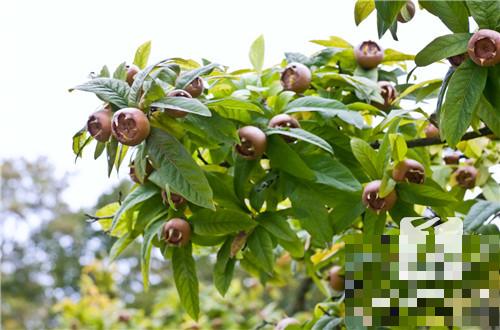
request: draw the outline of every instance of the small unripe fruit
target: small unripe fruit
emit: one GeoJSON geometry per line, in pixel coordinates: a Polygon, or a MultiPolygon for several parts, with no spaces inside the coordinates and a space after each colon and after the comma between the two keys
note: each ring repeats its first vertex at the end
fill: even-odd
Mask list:
{"type": "Polygon", "coordinates": [[[468,56],[467,57],[467,53],[462,53],[464,54],[461,54],[453,56],[447,58],[450,64],[455,68],[461,65],[465,60],[468,56]]]}
{"type": "Polygon", "coordinates": [[[290,318],[286,318],[279,321],[275,328],[275,330],[286,330],[287,327],[291,325],[300,325],[300,323],[297,319],[288,317],[290,318]]]}
{"type": "MultiPolygon", "coordinates": [[[[139,184],[140,184],[144,183],[140,181],[136,174],[134,161],[132,161],[129,165],[129,175],[132,181],[139,184]]],[[[144,181],[148,178],[148,176],[152,173],[154,169],[149,161],[146,161],[146,165],[144,181]]]]}
{"type": "Polygon", "coordinates": [[[405,159],[397,164],[395,168],[393,169],[392,176],[395,181],[400,182],[405,181],[417,184],[422,184],[425,179],[425,171],[423,165],[417,161],[410,159],[405,159]]]}
{"type": "MultiPolygon", "coordinates": [[[[178,89],[177,90],[173,90],[168,93],[166,97],[177,97],[192,98],[192,97],[187,91],[178,89]]],[[[167,108],[166,107],[165,112],[172,117],[179,118],[185,117],[188,113],[188,112],[183,111],[175,109],[167,108]]]]}
{"type": "Polygon", "coordinates": [[[496,65],[496,64],[500,63],[500,33],[496,31],[487,29],[481,29],[476,32],[471,38],[468,43],[468,54],[471,59],[478,65],[487,67],[496,65]]]}
{"type": "Polygon", "coordinates": [[[407,3],[405,5],[398,14],[397,16],[397,20],[401,23],[406,23],[408,22],[414,17],[415,13],[415,4],[411,1],[407,1],[407,3]],[[405,13],[405,15],[403,15],[403,10],[405,13]]]}
{"type": "Polygon", "coordinates": [[[281,74],[281,83],[284,89],[290,91],[297,93],[301,93],[305,91],[309,88],[311,81],[311,72],[309,68],[303,64],[296,62],[294,62],[289,64],[281,74]]]}
{"type": "Polygon", "coordinates": [[[345,278],[341,273],[342,268],[340,266],[336,265],[331,268],[329,272],[329,282],[332,289],[336,291],[343,291],[345,287],[345,278]]]}
{"type": "Polygon", "coordinates": [[[379,80],[378,85],[380,89],[380,93],[383,99],[384,99],[384,103],[382,104],[375,102],[374,101],[374,105],[378,108],[382,110],[387,110],[391,107],[391,103],[395,100],[397,96],[397,92],[395,88],[390,82],[386,81],[380,81],[379,80]]]}
{"type": "MultiPolygon", "coordinates": [[[[274,116],[270,121],[269,120],[268,127],[273,128],[300,128],[300,125],[298,121],[293,117],[287,114],[281,114],[274,116]]],[[[295,140],[294,138],[287,136],[283,136],[284,140],[287,142],[294,142],[295,140]]]]}
{"type": "Polygon", "coordinates": [[[397,196],[394,190],[390,192],[387,196],[383,197],[383,198],[379,196],[379,193],[381,182],[380,180],[376,180],[367,184],[364,189],[362,196],[362,200],[365,206],[378,213],[387,211],[391,209],[395,204],[397,200],[397,196]]]}
{"type": "Polygon", "coordinates": [[[187,86],[185,87],[185,91],[186,91],[192,96],[190,97],[196,98],[202,95],[204,88],[203,80],[201,77],[197,77],[187,86]]]}
{"type": "Polygon", "coordinates": [[[448,154],[443,157],[445,164],[450,165],[454,165],[459,164],[459,160],[461,156],[462,155],[458,152],[453,152],[449,154],[448,154]]]}
{"type": "MultiPolygon", "coordinates": [[[[186,203],[186,199],[182,198],[184,197],[180,195],[175,193],[170,193],[170,197],[172,202],[173,202],[175,208],[178,209],[178,208],[186,203]]],[[[161,195],[163,200],[165,204],[169,205],[167,194],[165,190],[162,190],[161,195]]]]}
{"type": "Polygon", "coordinates": [[[135,76],[140,70],[138,66],[131,64],[133,65],[127,65],[127,72],[126,81],[129,85],[130,87],[133,83],[135,78],[135,76]]]}
{"type": "Polygon", "coordinates": [[[150,125],[147,117],[141,110],[134,108],[124,108],[115,113],[112,120],[112,133],[120,143],[130,146],[134,146],[139,144],[149,136],[150,130],[150,125]]]}
{"type": "Polygon", "coordinates": [[[459,186],[464,187],[462,188],[470,189],[474,188],[478,172],[476,168],[472,166],[462,166],[464,167],[460,167],[455,171],[454,175],[457,182],[459,186]]]}
{"type": "Polygon", "coordinates": [[[424,131],[426,138],[435,138],[439,137],[439,130],[436,126],[431,123],[430,123],[425,127],[424,131]]]}
{"type": "Polygon", "coordinates": [[[384,55],[382,48],[374,41],[366,41],[357,46],[354,50],[354,54],[358,65],[367,70],[372,69],[378,66],[382,62],[384,55]]]}
{"type": "Polygon", "coordinates": [[[263,155],[266,149],[267,145],[267,140],[266,136],[264,132],[258,128],[254,126],[244,126],[238,130],[238,134],[241,142],[240,144],[236,145],[236,151],[243,157],[247,159],[255,159],[263,155]]]}
{"type": "Polygon", "coordinates": [[[124,314],[120,314],[118,318],[118,322],[124,323],[128,323],[129,322],[131,318],[129,314],[128,314],[122,313],[124,314]]]}
{"type": "Polygon", "coordinates": [[[111,112],[107,110],[99,110],[90,116],[87,122],[87,129],[90,135],[95,139],[100,142],[107,142],[111,135],[111,112]]]}
{"type": "Polygon", "coordinates": [[[165,241],[170,244],[177,246],[182,246],[189,242],[191,234],[191,228],[189,224],[186,220],[178,218],[173,218],[166,223],[163,227],[162,232],[162,236],[165,241]]]}

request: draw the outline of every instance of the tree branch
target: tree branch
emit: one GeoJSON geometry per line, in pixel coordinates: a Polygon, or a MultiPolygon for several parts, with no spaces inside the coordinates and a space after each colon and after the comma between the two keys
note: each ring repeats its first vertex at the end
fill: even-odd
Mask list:
{"type": "MultiPolygon", "coordinates": [[[[423,138],[411,140],[406,141],[408,148],[421,147],[425,146],[445,144],[447,142],[442,140],[438,137],[434,138],[423,138]]],[[[489,128],[486,127],[479,129],[479,132],[469,132],[463,135],[461,141],[469,140],[489,135],[493,133],[489,128]]],[[[374,141],[376,142],[371,143],[372,148],[377,149],[381,146],[379,141],[374,141]]]]}

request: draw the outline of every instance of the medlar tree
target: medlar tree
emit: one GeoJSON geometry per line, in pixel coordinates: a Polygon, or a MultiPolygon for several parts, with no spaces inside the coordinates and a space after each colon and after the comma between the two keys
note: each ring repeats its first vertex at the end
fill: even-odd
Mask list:
{"type": "MultiPolygon", "coordinates": [[[[288,52],[280,64],[264,69],[264,40],[261,36],[252,44],[249,57],[253,68],[230,71],[225,66],[205,60],[201,64],[192,60],[172,57],[147,66],[151,45],[149,41],[138,48],[132,65],[122,64],[111,74],[106,66],[89,81],[72,89],[92,92],[103,102],[102,109],[90,116],[87,125],[73,137],[73,149],[78,158],[95,139],[95,159],[106,151],[109,174],[128,157],[135,188],[123,201],[109,205],[97,212],[96,217],[109,234],[118,238],[111,251],[114,259],[133,241],[142,235],[141,263],[145,289],[148,285],[148,268],[152,247],[158,248],[171,263],[179,296],[187,312],[196,319],[199,313],[196,253],[217,253],[213,273],[215,287],[223,296],[230,285],[236,263],[265,283],[272,279],[275,259],[288,253],[299,272],[305,273],[327,297],[314,312],[314,318],[304,323],[288,319],[277,328],[301,325],[319,330],[328,324],[332,328],[342,323],[342,299],[328,299],[332,294],[343,290],[343,235],[355,232],[371,235],[397,233],[399,221],[406,216],[465,216],[465,229],[471,233],[498,233],[498,227],[487,222],[499,211],[499,188],[488,169],[500,159],[497,138],[500,134],[500,87],[499,44],[500,14],[496,1],[420,1],[419,6],[442,20],[455,33],[437,38],[415,56],[382,47],[378,42],[368,40],[355,47],[340,37],[311,41],[325,47],[311,56],[288,52]],[[416,83],[411,82],[420,68],[450,57],[451,66],[445,77],[416,83]],[[437,97],[437,108],[432,114],[421,110],[420,104],[437,97]],[[473,33],[469,31],[469,15],[479,24],[479,30],[473,33]],[[444,159],[451,154],[457,155],[455,163],[444,159]]],[[[381,1],[359,0],[354,7],[357,25],[376,8],[380,37],[388,30],[397,38],[397,25],[408,22],[415,14],[415,4],[405,1],[381,1]]]]}

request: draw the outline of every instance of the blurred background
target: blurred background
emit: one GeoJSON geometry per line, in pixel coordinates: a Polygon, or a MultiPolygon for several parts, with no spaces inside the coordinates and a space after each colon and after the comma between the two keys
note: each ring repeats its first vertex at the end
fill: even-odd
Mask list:
{"type": "MultiPolygon", "coordinates": [[[[81,324],[92,324],[96,329],[107,328],[114,324],[118,328],[164,328],[168,325],[183,323],[185,328],[194,326],[180,309],[168,266],[158,254],[152,259],[151,290],[143,293],[136,247],[129,248],[124,256],[112,264],[107,258],[112,240],[100,231],[99,225],[87,222],[85,215],[127,193],[130,186],[126,169],[108,178],[104,157],[95,162],[91,154],[85,154],[76,163],[71,148],[71,136],[85,125],[87,117],[102,104],[94,95],[77,92],[69,93],[68,89],[86,80],[91,72],[98,72],[104,64],[113,69],[123,61],[132,62],[136,47],[148,40],[152,41],[151,63],[166,57],[204,58],[238,69],[249,67],[248,49],[254,39],[263,33],[266,43],[266,65],[278,64],[287,50],[310,54],[321,48],[307,41],[337,35],[356,45],[366,39],[377,40],[374,14],[356,28],[353,17],[354,1],[265,1],[261,0],[245,1],[224,0],[204,1],[63,1],[5,0],[0,11],[0,34],[4,50],[0,53],[3,77],[0,82],[3,97],[1,111],[3,118],[0,133],[1,197],[0,214],[1,274],[1,316],[3,329],[84,329],[81,324]]],[[[281,318],[285,313],[313,307],[304,305],[300,295],[305,283],[292,279],[291,274],[281,273],[282,289],[264,288],[242,273],[237,276],[226,299],[221,299],[211,286],[211,267],[200,267],[203,323],[209,328],[251,328],[281,318]]],[[[412,24],[400,25],[398,43],[387,34],[380,43],[384,47],[414,54],[436,36],[448,33],[445,26],[434,16],[418,11],[412,24]]],[[[448,68],[447,64],[435,64],[425,72],[417,70],[418,80],[442,77],[448,68]]],[[[208,255],[199,261],[211,263],[208,255]]]]}

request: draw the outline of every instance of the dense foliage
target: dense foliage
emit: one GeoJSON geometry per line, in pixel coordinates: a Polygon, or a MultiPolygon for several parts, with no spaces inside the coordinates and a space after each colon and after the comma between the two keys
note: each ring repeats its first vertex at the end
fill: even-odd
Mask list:
{"type": "MultiPolygon", "coordinates": [[[[356,47],[340,37],[312,41],[324,47],[312,56],[289,52],[279,65],[264,69],[264,38],[259,36],[251,46],[249,56],[253,68],[231,71],[221,64],[173,57],[148,65],[151,42],[139,46],[132,65],[121,64],[112,74],[105,65],[98,75],[74,89],[93,93],[104,102],[102,107],[73,138],[73,148],[77,157],[96,140],[94,155],[96,159],[106,152],[109,174],[128,158],[131,177],[137,184],[128,196],[97,211],[96,217],[105,231],[117,239],[111,250],[112,259],[117,258],[137,237],[142,237],[141,260],[144,288],[149,286],[149,265],[152,248],[158,248],[170,263],[181,303],[192,318],[198,319],[200,308],[197,268],[198,255],[214,254],[213,277],[214,285],[222,296],[229,290],[236,264],[266,284],[276,278],[276,259],[289,255],[295,272],[306,274],[326,297],[304,328],[333,328],[342,323],[342,299],[329,299],[343,289],[342,269],[330,267],[343,264],[343,235],[354,232],[372,235],[397,232],[400,219],[406,216],[463,216],[468,233],[498,233],[498,227],[487,222],[500,210],[498,184],[489,172],[500,156],[497,138],[500,134],[500,50],[500,13],[498,1],[419,1],[421,7],[441,19],[454,34],[438,37],[415,56],[380,47],[376,42],[368,41],[356,47]],[[452,64],[446,77],[414,83],[419,68],[449,57],[452,64]],[[419,106],[436,97],[437,108],[431,115],[419,106]],[[480,32],[470,33],[469,15],[479,24],[480,32]]],[[[397,24],[408,21],[413,15],[406,1],[379,1],[359,0],[355,8],[355,18],[358,24],[376,8],[379,36],[389,29],[396,38],[397,24]]]]}

